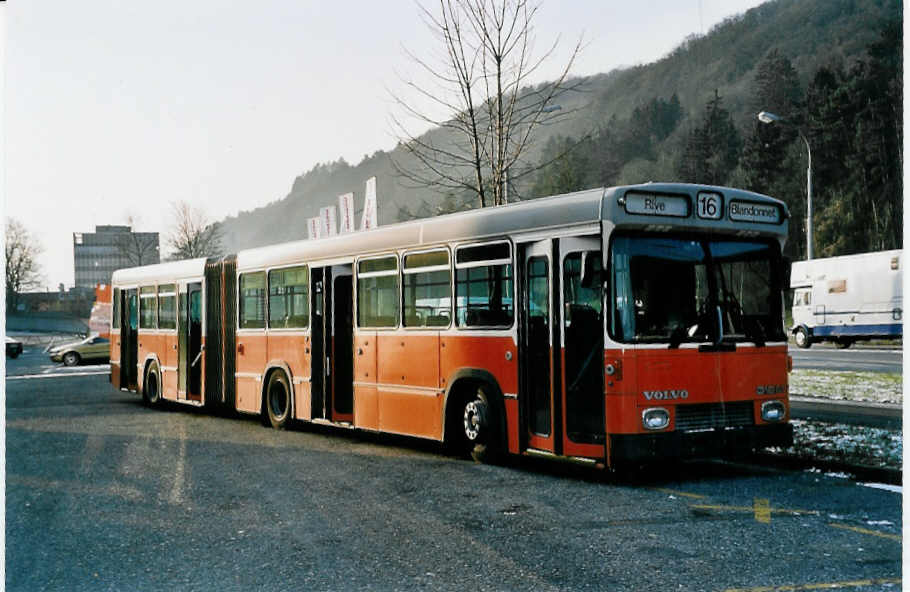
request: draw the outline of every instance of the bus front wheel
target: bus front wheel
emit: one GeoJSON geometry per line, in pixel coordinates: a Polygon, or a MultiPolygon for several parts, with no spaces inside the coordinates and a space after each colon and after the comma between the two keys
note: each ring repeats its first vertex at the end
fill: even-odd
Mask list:
{"type": "Polygon", "coordinates": [[[495,454],[495,442],[493,409],[487,396],[482,387],[478,387],[474,393],[466,398],[463,405],[462,420],[462,435],[466,449],[470,454],[471,458],[477,462],[493,462],[495,454]]]}

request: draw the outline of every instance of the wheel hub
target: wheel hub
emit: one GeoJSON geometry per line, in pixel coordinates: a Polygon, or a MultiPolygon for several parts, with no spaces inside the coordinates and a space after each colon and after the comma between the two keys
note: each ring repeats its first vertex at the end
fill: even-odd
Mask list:
{"type": "Polygon", "coordinates": [[[485,430],[486,425],[486,407],[483,401],[479,400],[470,401],[465,407],[464,418],[464,429],[466,438],[472,442],[479,440],[485,430]]]}

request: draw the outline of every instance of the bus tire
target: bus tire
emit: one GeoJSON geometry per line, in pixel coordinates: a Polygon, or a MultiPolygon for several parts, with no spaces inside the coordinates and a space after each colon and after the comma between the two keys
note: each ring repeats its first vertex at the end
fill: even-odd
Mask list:
{"type": "Polygon", "coordinates": [[[147,366],[143,382],[143,389],[142,393],[144,402],[150,407],[154,407],[159,403],[161,398],[159,374],[157,364],[153,362],[147,366]]]}
{"type": "Polygon", "coordinates": [[[811,347],[812,341],[807,328],[803,326],[801,326],[796,329],[795,334],[795,341],[797,346],[803,349],[807,349],[811,347]]]}
{"type": "Polygon", "coordinates": [[[484,389],[483,385],[478,385],[463,401],[461,408],[461,438],[465,444],[465,449],[475,462],[484,463],[494,462],[498,456],[496,426],[498,425],[494,407],[484,389]]]}
{"type": "Polygon", "coordinates": [[[838,349],[848,349],[852,345],[853,341],[847,338],[843,338],[835,341],[835,347],[838,349]]]}
{"type": "Polygon", "coordinates": [[[290,384],[283,371],[274,371],[270,375],[264,397],[264,404],[269,423],[274,429],[285,429],[289,424],[291,413],[291,393],[290,384]]]}

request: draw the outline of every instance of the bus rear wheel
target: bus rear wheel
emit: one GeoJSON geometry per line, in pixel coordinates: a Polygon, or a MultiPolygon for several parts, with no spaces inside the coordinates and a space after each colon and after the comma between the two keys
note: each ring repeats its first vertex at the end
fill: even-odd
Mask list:
{"type": "Polygon", "coordinates": [[[266,412],[271,426],[276,429],[285,429],[289,423],[291,412],[290,385],[284,373],[280,371],[275,371],[270,376],[266,390],[265,403],[266,412]]]}
{"type": "Polygon", "coordinates": [[[839,339],[835,341],[835,347],[838,349],[848,349],[852,345],[853,341],[849,339],[843,338],[844,339],[839,339]]]}
{"type": "Polygon", "coordinates": [[[496,456],[495,441],[495,423],[493,413],[493,409],[487,396],[482,387],[478,387],[474,393],[465,398],[462,408],[462,438],[464,442],[466,451],[475,462],[487,463],[494,461],[496,456]]]}
{"type": "Polygon", "coordinates": [[[160,400],[160,386],[158,378],[158,370],[156,365],[154,364],[149,366],[145,376],[143,390],[143,399],[148,406],[154,406],[158,404],[160,400]]]}

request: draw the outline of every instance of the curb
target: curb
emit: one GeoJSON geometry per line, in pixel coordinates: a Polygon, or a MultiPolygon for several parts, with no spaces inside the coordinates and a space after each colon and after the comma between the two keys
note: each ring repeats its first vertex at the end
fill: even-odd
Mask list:
{"type": "Polygon", "coordinates": [[[855,481],[883,483],[893,485],[902,485],[902,473],[901,469],[852,464],[844,462],[802,457],[780,453],[760,452],[752,455],[752,460],[758,464],[765,465],[772,465],[779,468],[801,471],[814,468],[826,472],[839,472],[848,474],[855,481]]]}
{"type": "Polygon", "coordinates": [[[790,409],[791,419],[813,419],[822,421],[871,427],[902,428],[902,405],[881,403],[845,401],[810,397],[790,396],[790,409]]]}

